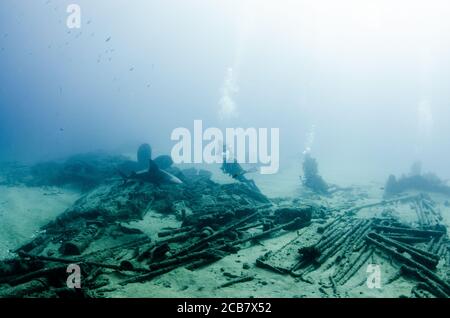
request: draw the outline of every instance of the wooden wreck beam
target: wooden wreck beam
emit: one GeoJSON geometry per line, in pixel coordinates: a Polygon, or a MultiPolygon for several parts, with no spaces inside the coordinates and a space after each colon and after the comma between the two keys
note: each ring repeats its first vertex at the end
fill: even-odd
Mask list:
{"type": "Polygon", "coordinates": [[[383,235],[389,238],[394,239],[400,242],[409,244],[430,242],[430,239],[425,237],[418,237],[405,235],[401,234],[389,233],[383,233],[383,235]]]}
{"type": "Polygon", "coordinates": [[[151,271],[175,265],[181,265],[186,263],[194,259],[198,259],[207,256],[209,252],[210,253],[208,249],[207,250],[203,250],[198,252],[191,253],[186,255],[168,259],[160,262],[157,262],[149,264],[149,267],[151,271]]]}
{"type": "Polygon", "coordinates": [[[78,259],[70,259],[50,257],[43,256],[33,255],[23,252],[19,252],[19,256],[21,257],[40,260],[43,261],[59,263],[68,264],[78,264],[82,263],[88,265],[116,270],[118,271],[122,271],[145,272],[149,272],[149,269],[141,268],[128,268],[124,269],[122,266],[118,265],[108,264],[96,262],[80,260],[78,259]]]}
{"type": "Polygon", "coordinates": [[[363,266],[372,255],[373,253],[373,247],[367,248],[366,246],[366,250],[360,253],[358,253],[358,255],[354,260],[354,261],[345,266],[342,271],[341,271],[334,276],[334,280],[339,284],[342,285],[346,283],[352,276],[356,274],[359,269],[363,266]]]}
{"type": "Polygon", "coordinates": [[[364,239],[365,235],[371,231],[372,220],[365,220],[361,222],[361,226],[357,224],[355,228],[354,229],[355,233],[352,236],[350,240],[348,240],[344,247],[342,252],[340,253],[346,253],[351,250],[355,250],[360,243],[360,242],[365,240],[364,239]]]}
{"type": "MultiPolygon", "coordinates": [[[[165,260],[157,263],[150,264],[150,272],[124,281],[119,284],[124,285],[128,283],[143,282],[153,279],[153,278],[171,271],[183,265],[187,266],[188,269],[195,269],[200,266],[204,266],[221,258],[226,255],[220,255],[219,251],[229,246],[233,246],[237,245],[266,236],[274,232],[281,230],[286,227],[296,224],[301,220],[297,218],[292,221],[280,225],[276,227],[245,239],[238,240],[212,248],[207,248],[197,252],[193,252],[189,254],[176,254],[165,260]]],[[[246,222],[255,216],[254,214],[239,222],[240,223],[246,222]]],[[[228,230],[239,225],[236,223],[228,227],[228,230]]],[[[203,242],[202,245],[203,245],[209,242],[203,242]]]]}
{"type": "Polygon", "coordinates": [[[365,240],[365,236],[370,232],[373,224],[373,222],[372,220],[368,220],[368,222],[364,226],[363,230],[361,234],[356,240],[353,244],[353,251],[358,251],[362,249],[366,244],[365,240]]]}
{"type": "Polygon", "coordinates": [[[321,255],[316,259],[316,263],[318,264],[322,264],[328,259],[333,256],[344,247],[345,244],[342,244],[345,242],[351,237],[354,232],[359,230],[359,228],[363,225],[364,221],[360,220],[354,227],[351,227],[329,247],[321,251],[321,255]]]}
{"type": "Polygon", "coordinates": [[[407,249],[413,251],[422,255],[436,260],[439,261],[439,256],[435,253],[430,252],[422,249],[420,249],[411,245],[403,243],[398,241],[397,237],[390,237],[386,235],[377,233],[373,233],[373,235],[384,239],[390,243],[395,244],[399,246],[403,249],[407,249]]]}
{"type": "Polygon", "coordinates": [[[392,248],[374,239],[367,235],[366,240],[374,245],[383,251],[391,255],[398,260],[403,263],[407,265],[418,269],[422,271],[422,273],[442,287],[442,288],[447,294],[450,293],[450,285],[426,267],[419,263],[411,259],[396,251],[392,248]]]}
{"type": "Polygon", "coordinates": [[[256,277],[253,275],[247,275],[245,276],[239,277],[231,281],[225,283],[215,288],[218,289],[228,287],[236,284],[246,282],[251,281],[256,277]]]}
{"type": "Polygon", "coordinates": [[[438,212],[436,210],[433,203],[427,199],[426,198],[422,198],[421,203],[422,201],[422,206],[430,212],[435,218],[435,219],[439,220],[441,218],[441,214],[438,212]]]}
{"type": "Polygon", "coordinates": [[[63,255],[81,255],[83,251],[87,249],[92,242],[101,235],[102,231],[101,229],[95,226],[89,226],[78,233],[74,238],[69,241],[63,243],[61,247],[61,251],[63,255]]]}
{"type": "Polygon", "coordinates": [[[193,237],[194,235],[195,230],[190,230],[190,231],[186,233],[182,232],[182,233],[167,237],[163,239],[156,241],[153,243],[142,252],[138,255],[137,260],[142,262],[145,258],[149,257],[153,249],[164,244],[183,241],[193,237]]]}
{"type": "Polygon", "coordinates": [[[416,212],[417,217],[418,219],[418,223],[421,225],[419,226],[424,226],[428,224],[425,220],[425,215],[424,217],[423,211],[419,203],[419,200],[415,200],[414,203],[414,209],[416,212]]]}
{"type": "Polygon", "coordinates": [[[420,197],[420,195],[409,195],[411,196],[407,196],[395,198],[387,200],[383,200],[378,202],[366,204],[351,208],[352,209],[345,210],[345,213],[353,213],[365,208],[375,207],[375,206],[391,204],[392,203],[403,201],[407,201],[416,199],[420,197]]]}
{"type": "Polygon", "coordinates": [[[450,298],[450,295],[443,291],[441,287],[439,287],[436,283],[432,281],[425,275],[419,270],[416,269],[405,265],[401,265],[400,272],[408,276],[412,276],[426,283],[429,292],[431,292],[434,296],[444,298],[450,298]]]}
{"type": "Polygon", "coordinates": [[[54,267],[46,268],[35,271],[30,272],[19,276],[16,276],[12,278],[8,281],[7,282],[10,286],[14,286],[18,285],[23,284],[37,278],[48,277],[57,274],[65,273],[66,267],[67,266],[58,266],[54,267]]]}
{"type": "Polygon", "coordinates": [[[385,243],[396,248],[400,252],[407,252],[418,262],[419,262],[425,266],[434,269],[439,262],[439,258],[434,254],[418,249],[396,241],[379,234],[373,232],[368,234],[368,236],[377,240],[385,243]]]}
{"type": "Polygon", "coordinates": [[[186,266],[187,269],[192,271],[197,269],[208,265],[221,259],[226,255],[224,252],[216,251],[212,250],[211,252],[207,257],[196,260],[186,266]]]}
{"type": "Polygon", "coordinates": [[[174,266],[167,267],[157,270],[148,272],[148,273],[123,280],[118,284],[122,286],[132,283],[135,283],[147,281],[152,279],[153,278],[169,272],[179,267],[178,265],[172,265],[174,266]]]}
{"type": "Polygon", "coordinates": [[[127,279],[119,283],[121,285],[125,285],[131,283],[145,282],[163,274],[167,273],[178,268],[183,265],[192,270],[197,268],[211,263],[216,261],[224,256],[218,249],[208,249],[203,251],[189,254],[190,255],[181,256],[174,259],[170,259],[157,263],[150,264],[150,269],[148,273],[127,279]]]}
{"type": "Polygon", "coordinates": [[[331,257],[335,254],[341,250],[342,246],[341,244],[347,240],[356,229],[363,225],[364,221],[360,220],[356,225],[356,227],[349,222],[350,227],[342,229],[342,228],[338,231],[332,236],[328,237],[324,240],[321,240],[317,243],[307,248],[316,250],[318,254],[314,259],[306,259],[303,257],[294,265],[291,267],[290,274],[295,277],[301,277],[317,268],[330,257],[331,257]],[[306,265],[309,265],[304,268],[303,267],[301,272],[296,272],[302,267],[306,265]]]}
{"type": "Polygon", "coordinates": [[[182,227],[175,229],[164,231],[158,233],[158,237],[165,237],[170,236],[176,234],[187,232],[193,230],[193,226],[184,226],[186,227],[182,227]]]}
{"type": "Polygon", "coordinates": [[[339,216],[335,218],[331,221],[325,224],[321,229],[322,233],[324,234],[328,234],[335,229],[336,229],[335,225],[339,223],[344,216],[345,215],[339,215],[339,216]],[[327,231],[331,228],[330,232],[327,231]]]}
{"type": "Polygon", "coordinates": [[[44,279],[36,279],[26,283],[13,287],[0,290],[0,298],[21,298],[34,293],[42,292],[48,288],[48,282],[44,279]]]}
{"type": "Polygon", "coordinates": [[[174,265],[184,264],[194,259],[199,259],[204,258],[212,253],[217,250],[221,250],[227,247],[228,245],[233,246],[245,243],[249,241],[264,237],[272,233],[280,230],[288,226],[296,224],[299,221],[296,219],[291,221],[263,232],[257,234],[245,239],[236,240],[236,241],[221,245],[214,248],[207,248],[203,250],[185,255],[179,256],[165,260],[160,262],[149,264],[150,270],[155,270],[174,265]]]}
{"type": "Polygon", "coordinates": [[[260,215],[259,212],[256,212],[252,214],[243,219],[236,222],[228,226],[221,230],[217,231],[214,233],[204,238],[199,240],[184,248],[183,248],[176,253],[169,257],[172,258],[177,257],[196,250],[197,249],[201,246],[212,241],[217,238],[223,235],[227,232],[247,222],[257,216],[260,215]]]}
{"type": "MultiPolygon", "coordinates": [[[[370,227],[372,222],[369,220],[361,220],[352,230],[353,232],[343,243],[338,245],[336,251],[329,255],[328,257],[332,257],[336,255],[335,259],[335,263],[341,263],[342,260],[348,260],[351,256],[352,252],[360,249],[359,244],[362,247],[367,245],[360,243],[365,243],[364,236],[371,231],[370,227]]],[[[334,263],[329,263],[326,270],[334,266],[334,263]]]]}
{"type": "MultiPolygon", "coordinates": [[[[273,228],[251,236],[247,238],[235,241],[230,244],[235,245],[237,245],[245,243],[249,241],[255,240],[266,236],[277,231],[279,231],[287,227],[292,226],[301,222],[301,218],[297,218],[292,221],[282,224],[273,228]]],[[[310,222],[305,222],[302,226],[306,226],[310,224],[310,222]]]]}
{"type": "Polygon", "coordinates": [[[407,234],[412,236],[425,237],[431,238],[432,237],[438,237],[446,233],[442,231],[428,230],[424,230],[408,228],[398,227],[386,226],[374,225],[374,229],[380,231],[382,231],[386,233],[400,233],[407,234]]]}
{"type": "Polygon", "coordinates": [[[341,225],[341,224],[334,226],[328,233],[324,233],[316,244],[317,249],[321,249],[328,246],[334,241],[340,237],[345,231],[341,225]]]}
{"type": "Polygon", "coordinates": [[[150,238],[146,236],[146,237],[139,238],[135,240],[127,242],[122,244],[116,245],[112,247],[99,250],[85,254],[81,255],[83,259],[101,255],[102,254],[106,253],[111,252],[117,249],[132,248],[134,247],[143,245],[151,242],[151,238],[150,238]]]}
{"type": "Polygon", "coordinates": [[[252,224],[247,225],[236,229],[238,231],[244,231],[249,229],[258,227],[264,225],[264,223],[259,221],[257,222],[256,222],[252,224]]]}
{"type": "Polygon", "coordinates": [[[437,254],[439,254],[441,247],[445,242],[446,238],[443,234],[439,239],[436,239],[435,243],[433,245],[431,252],[437,254]]]}

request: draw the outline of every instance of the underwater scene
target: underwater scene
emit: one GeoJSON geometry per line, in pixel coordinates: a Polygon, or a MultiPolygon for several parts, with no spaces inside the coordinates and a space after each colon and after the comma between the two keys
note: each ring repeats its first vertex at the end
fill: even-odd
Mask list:
{"type": "Polygon", "coordinates": [[[449,1],[267,0],[1,0],[0,9],[0,298],[448,298],[450,294],[450,65],[450,5],[449,1]]]}

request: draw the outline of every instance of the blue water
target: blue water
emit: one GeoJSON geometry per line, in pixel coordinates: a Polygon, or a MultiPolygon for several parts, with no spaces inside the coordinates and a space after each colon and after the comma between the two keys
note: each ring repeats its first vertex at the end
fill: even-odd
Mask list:
{"type": "Polygon", "coordinates": [[[323,174],[342,180],[376,179],[385,180],[389,173],[405,173],[414,161],[421,160],[425,170],[435,172],[444,178],[450,177],[450,169],[447,164],[450,126],[449,90],[450,23],[444,18],[450,9],[447,3],[435,0],[425,8],[418,2],[404,1],[367,4],[347,0],[336,3],[325,1],[211,1],[201,0],[137,1],[78,0],[67,1],[45,0],[23,1],[3,0],[0,6],[0,161],[18,160],[24,162],[47,160],[99,149],[118,153],[133,152],[140,143],[149,142],[158,153],[169,153],[173,144],[169,136],[176,127],[192,128],[194,119],[202,119],[205,125],[222,129],[230,127],[280,128],[280,170],[299,163],[306,147],[318,158],[323,174]],[[81,24],[79,29],[69,29],[67,8],[72,3],[81,7],[81,24]],[[310,143],[311,130],[315,136],[310,143]]]}

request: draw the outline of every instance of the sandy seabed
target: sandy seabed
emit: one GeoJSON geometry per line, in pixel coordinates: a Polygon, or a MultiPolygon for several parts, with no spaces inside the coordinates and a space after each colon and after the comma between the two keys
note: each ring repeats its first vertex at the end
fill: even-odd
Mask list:
{"type": "MultiPolygon", "coordinates": [[[[397,297],[410,295],[412,283],[401,277],[393,280],[398,272],[389,259],[376,255],[369,262],[380,265],[382,270],[382,283],[389,282],[389,284],[378,289],[368,288],[366,270],[364,266],[344,285],[333,292],[327,287],[331,269],[326,267],[312,273],[310,283],[288,275],[281,275],[255,266],[256,259],[270,250],[277,250],[309,229],[305,228],[297,232],[288,232],[239,251],[238,253],[227,256],[209,266],[193,271],[183,268],[179,268],[145,283],[129,284],[104,293],[105,297],[285,297],[397,297]],[[228,281],[230,277],[240,277],[244,275],[253,275],[253,280],[223,288],[219,287],[228,281]]],[[[0,187],[0,259],[7,258],[12,250],[29,241],[39,232],[41,227],[62,213],[76,201],[80,194],[69,190],[50,187],[42,188],[12,187],[0,187]]],[[[301,191],[298,171],[285,171],[274,177],[254,175],[254,178],[263,192],[270,197],[296,197],[301,191]]],[[[155,239],[157,233],[162,227],[177,227],[181,223],[173,216],[162,215],[150,211],[143,220],[129,223],[131,227],[137,228],[155,239]]],[[[382,184],[373,182],[368,185],[358,187],[368,196],[365,200],[376,202],[382,198],[382,184]]],[[[406,222],[414,221],[414,213],[408,210],[398,212],[400,218],[406,222]]],[[[359,213],[359,217],[375,217],[380,212],[375,209],[364,209],[359,213]]],[[[449,228],[450,220],[450,208],[441,209],[444,224],[449,228]]],[[[230,182],[230,178],[226,178],[217,171],[213,171],[215,182],[230,182]]],[[[340,205],[342,198],[333,198],[319,203],[329,205],[340,205]]],[[[438,195],[432,198],[441,204],[446,198],[438,195]]],[[[97,250],[103,247],[98,244],[92,244],[88,250],[97,250]]],[[[117,277],[118,281],[123,277],[117,277]]]]}
{"type": "Polygon", "coordinates": [[[51,221],[60,214],[67,208],[79,197],[78,193],[62,189],[49,187],[41,188],[15,187],[8,187],[0,186],[0,259],[4,259],[11,255],[9,251],[15,249],[31,240],[40,230],[42,226],[51,221]]]}

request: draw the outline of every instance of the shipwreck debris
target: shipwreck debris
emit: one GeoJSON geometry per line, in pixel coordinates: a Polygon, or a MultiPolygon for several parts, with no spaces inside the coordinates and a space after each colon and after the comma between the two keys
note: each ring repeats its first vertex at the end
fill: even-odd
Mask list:
{"type": "Polygon", "coordinates": [[[409,191],[434,192],[443,194],[450,195],[450,187],[442,180],[433,173],[422,174],[421,168],[417,168],[417,164],[413,166],[412,172],[408,175],[404,175],[398,178],[393,175],[389,176],[385,186],[384,196],[387,197],[400,194],[409,191]]]}
{"type": "MultiPolygon", "coordinates": [[[[340,295],[343,286],[358,281],[365,266],[376,258],[391,259],[395,271],[388,283],[401,278],[411,282],[411,296],[416,297],[449,297],[450,289],[446,274],[450,262],[448,233],[442,222],[439,204],[426,194],[404,195],[357,205],[355,200],[341,200],[338,205],[320,205],[300,199],[288,200],[271,200],[244,182],[221,184],[214,182],[209,171],[193,169],[180,170],[172,166],[170,157],[162,156],[152,162],[160,169],[168,169],[184,181],[179,184],[159,184],[131,178],[123,182],[117,178],[108,180],[83,193],[79,200],[53,221],[48,223],[35,238],[15,251],[16,258],[0,262],[0,297],[102,297],[107,293],[132,283],[144,283],[163,274],[182,268],[194,271],[263,241],[281,236],[288,239],[281,248],[264,250],[264,254],[255,260],[256,266],[284,275],[289,275],[299,283],[317,284],[315,275],[326,275],[318,287],[325,295],[340,295]],[[150,213],[166,217],[169,213],[180,225],[158,229],[150,233],[127,223],[141,220],[150,213]],[[408,205],[417,217],[417,222],[405,223],[391,213],[365,216],[358,212],[364,209],[381,207],[393,210],[402,205],[408,205]],[[69,264],[79,264],[84,278],[83,289],[75,293],[67,289],[65,268],[69,264]]],[[[215,288],[219,289],[253,280],[256,276],[245,270],[248,275],[234,276],[232,280],[215,288]]],[[[147,158],[150,153],[143,151],[142,157],[147,158]]],[[[326,201],[331,197],[320,197],[326,201]]]]}
{"type": "Polygon", "coordinates": [[[319,194],[328,194],[328,190],[329,186],[328,185],[319,174],[317,160],[308,153],[304,155],[303,168],[303,177],[301,177],[302,182],[304,186],[315,192],[319,194]]]}

